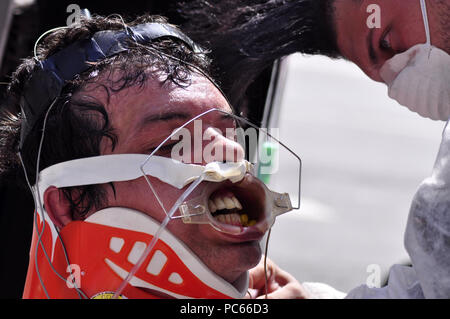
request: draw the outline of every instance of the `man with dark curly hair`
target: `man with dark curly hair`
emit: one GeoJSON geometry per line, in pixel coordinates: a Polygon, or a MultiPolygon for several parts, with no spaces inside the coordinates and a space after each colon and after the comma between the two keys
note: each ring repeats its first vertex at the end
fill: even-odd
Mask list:
{"type": "MultiPolygon", "coordinates": [[[[204,51],[162,17],[144,16],[128,24],[120,18],[96,16],[71,27],[54,30],[38,45],[35,57],[24,61],[14,74],[8,89],[7,109],[14,110],[2,119],[0,142],[1,173],[22,170],[36,202],[33,238],[24,298],[185,298],[241,298],[247,295],[249,284],[248,270],[261,260],[260,238],[265,234],[238,214],[240,210],[252,210],[246,198],[254,205],[265,201],[263,187],[248,171],[248,165],[240,155],[243,151],[240,145],[209,128],[233,128],[233,110],[221,91],[208,74],[209,61],[204,51]],[[164,206],[171,207],[178,198],[186,193],[193,176],[187,174],[207,169],[218,174],[233,173],[232,178],[227,175],[219,182],[210,177],[215,184],[227,188],[209,194],[208,210],[223,212],[212,221],[216,228],[241,230],[230,235],[204,223],[186,225],[181,219],[170,220],[165,230],[166,212],[164,206]],[[197,165],[178,162],[168,158],[171,152],[163,142],[176,128],[200,114],[206,131],[214,136],[213,142],[237,155],[230,162],[217,152],[208,160],[204,159],[197,165]],[[156,168],[140,176],[132,163],[139,163],[151,153],[155,153],[156,168]],[[145,253],[153,239],[157,240],[153,250],[145,253]],[[179,180],[184,175],[189,180],[179,180]]],[[[282,285],[289,286],[289,296],[301,296],[303,292],[295,279],[286,274],[282,285]]],[[[194,194],[205,194],[212,183],[199,183],[194,194]]]]}

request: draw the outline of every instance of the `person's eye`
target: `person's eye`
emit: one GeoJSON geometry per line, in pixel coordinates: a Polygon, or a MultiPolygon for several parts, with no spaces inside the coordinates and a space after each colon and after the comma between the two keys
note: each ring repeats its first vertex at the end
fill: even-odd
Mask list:
{"type": "Polygon", "coordinates": [[[383,33],[380,39],[380,43],[379,45],[381,50],[385,52],[392,52],[393,50],[392,46],[391,31],[391,27],[388,27],[383,33]]]}
{"type": "Polygon", "coordinates": [[[389,52],[393,50],[391,41],[390,32],[386,32],[381,38],[379,44],[380,49],[384,51],[389,52]]]}
{"type": "MultiPolygon", "coordinates": [[[[178,142],[174,142],[176,143],[173,143],[162,145],[154,155],[167,157],[171,153],[172,149],[178,142]]],[[[147,150],[148,153],[151,154],[155,151],[157,147],[154,147],[147,150]]]]}

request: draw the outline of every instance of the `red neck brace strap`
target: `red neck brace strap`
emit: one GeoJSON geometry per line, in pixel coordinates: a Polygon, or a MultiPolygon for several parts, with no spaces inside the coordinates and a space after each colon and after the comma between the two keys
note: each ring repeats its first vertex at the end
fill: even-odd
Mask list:
{"type": "MultiPolygon", "coordinates": [[[[57,239],[53,252],[51,234],[47,222],[42,239],[42,246],[38,245],[38,232],[34,229],[27,277],[23,297],[28,298],[47,298],[46,292],[50,298],[80,298],[79,294],[70,281],[74,279],[77,287],[89,298],[106,298],[111,296],[140,257],[159,226],[153,219],[139,212],[123,208],[108,208],[94,214],[84,221],[73,221],[59,232],[71,266],[69,269],[61,241],[57,239]],[[54,270],[59,273],[61,277],[70,279],[67,281],[57,276],[54,270]],[[36,248],[37,252],[37,268],[35,261],[36,248]],[[44,253],[43,246],[47,252],[48,260],[44,253]],[[53,270],[48,259],[52,262],[53,270]]],[[[244,274],[236,283],[237,288],[213,273],[180,241],[167,231],[164,231],[153,250],[122,293],[124,298],[243,298],[248,286],[248,274],[244,274]]],[[[43,223],[39,220],[39,232],[42,231],[43,223]]]]}

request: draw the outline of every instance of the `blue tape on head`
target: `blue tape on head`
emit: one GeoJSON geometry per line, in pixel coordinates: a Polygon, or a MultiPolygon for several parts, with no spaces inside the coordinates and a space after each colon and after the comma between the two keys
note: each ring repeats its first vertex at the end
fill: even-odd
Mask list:
{"type": "Polygon", "coordinates": [[[185,43],[193,52],[202,53],[201,49],[188,37],[179,30],[167,24],[155,23],[146,23],[132,27],[128,27],[124,30],[108,30],[96,32],[91,38],[78,41],[61,50],[40,63],[40,67],[32,73],[25,87],[20,103],[22,111],[22,123],[20,145],[20,149],[40,117],[46,112],[52,101],[60,95],[64,85],[78,74],[85,72],[91,67],[90,62],[97,62],[127,50],[129,40],[145,45],[163,37],[176,38],[185,43]]]}
{"type": "Polygon", "coordinates": [[[76,74],[79,74],[85,71],[90,67],[89,62],[95,62],[103,59],[107,57],[103,52],[103,51],[94,39],[86,39],[72,44],[60,51],[41,63],[42,69],[53,71],[61,80],[66,81],[73,79],[76,74]]]}

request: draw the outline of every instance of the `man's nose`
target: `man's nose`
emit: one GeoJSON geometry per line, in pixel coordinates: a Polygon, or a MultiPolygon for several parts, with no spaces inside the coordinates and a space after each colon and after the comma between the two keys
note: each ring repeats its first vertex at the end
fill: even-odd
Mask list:
{"type": "Polygon", "coordinates": [[[222,135],[219,131],[211,127],[205,130],[203,138],[203,165],[212,162],[238,162],[242,161],[245,157],[245,152],[242,146],[238,143],[234,141],[234,136],[226,136],[222,135]]]}

